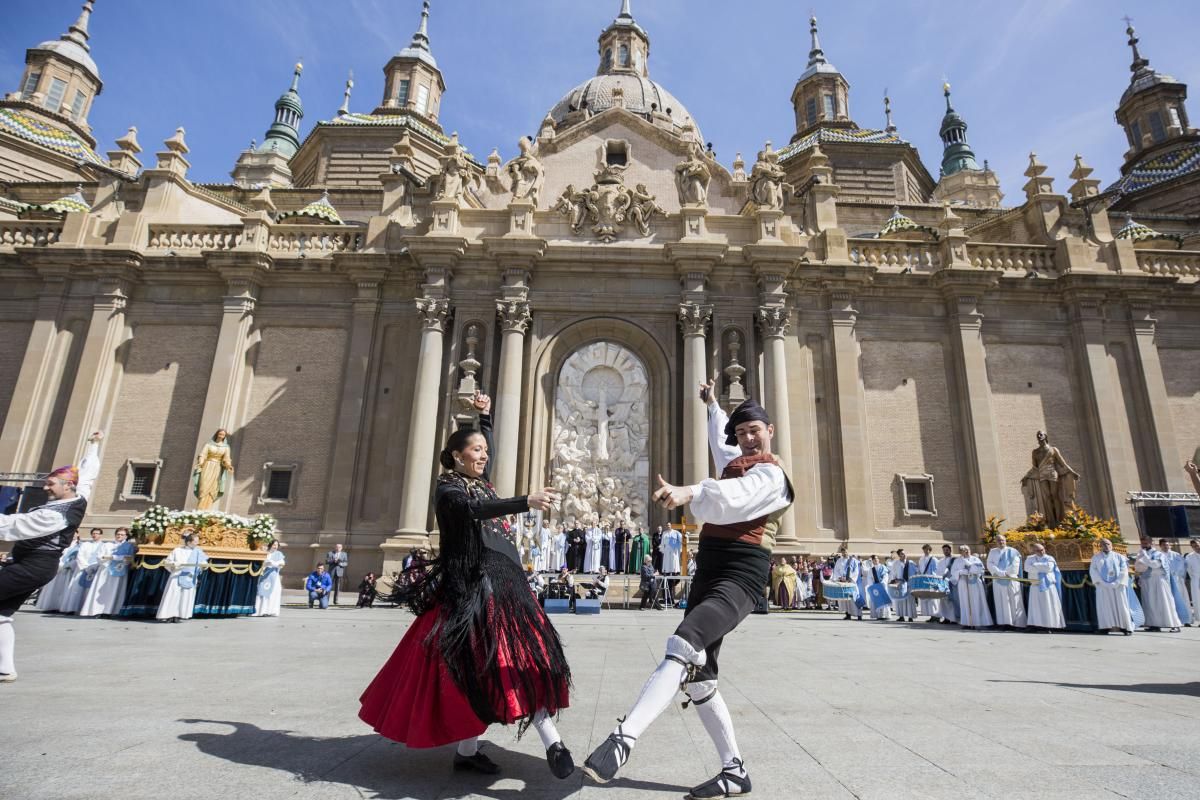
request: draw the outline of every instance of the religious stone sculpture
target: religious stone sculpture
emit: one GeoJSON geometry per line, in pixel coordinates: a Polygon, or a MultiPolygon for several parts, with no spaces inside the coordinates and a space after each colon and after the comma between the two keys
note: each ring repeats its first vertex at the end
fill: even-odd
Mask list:
{"type": "Polygon", "coordinates": [[[778,163],[778,154],[773,150],[769,140],[759,154],[750,174],[751,190],[751,197],[760,210],[782,211],[785,198],[785,193],[792,190],[791,185],[785,182],[786,173],[778,163]]]}
{"type": "Polygon", "coordinates": [[[520,155],[508,164],[508,171],[512,181],[511,186],[513,201],[527,200],[537,206],[544,179],[544,169],[539,159],[532,154],[532,143],[528,137],[522,137],[519,142],[520,155]]]}
{"type": "Polygon", "coordinates": [[[687,158],[675,167],[675,179],[679,197],[679,201],[682,206],[707,206],[708,200],[708,189],[711,178],[711,173],[702,156],[702,152],[698,143],[691,141],[687,158]]]}
{"type": "Polygon", "coordinates": [[[230,447],[226,430],[222,428],[216,431],[210,441],[205,444],[198,455],[193,472],[193,490],[198,509],[210,509],[225,492],[232,477],[234,468],[230,458],[230,447]]]}
{"type": "Polygon", "coordinates": [[[591,224],[591,231],[603,242],[612,242],[620,235],[627,220],[632,220],[642,236],[650,236],[650,222],[653,215],[665,213],[642,183],[633,192],[623,185],[624,165],[606,165],[594,173],[596,183],[588,189],[580,190],[569,184],[555,203],[554,209],[570,218],[572,230],[581,234],[585,226],[591,224]]]}
{"type": "Polygon", "coordinates": [[[435,200],[446,200],[461,201],[465,192],[468,163],[467,159],[458,143],[456,138],[452,138],[450,143],[446,145],[443,156],[439,159],[441,166],[441,170],[436,180],[435,200]]]}
{"type": "Polygon", "coordinates": [[[1049,444],[1047,434],[1042,431],[1037,431],[1038,447],[1032,451],[1032,467],[1021,480],[1022,490],[1036,512],[1044,518],[1046,529],[1053,529],[1061,522],[1067,509],[1075,503],[1076,489],[1080,476],[1067,463],[1057,448],[1049,444]]]}

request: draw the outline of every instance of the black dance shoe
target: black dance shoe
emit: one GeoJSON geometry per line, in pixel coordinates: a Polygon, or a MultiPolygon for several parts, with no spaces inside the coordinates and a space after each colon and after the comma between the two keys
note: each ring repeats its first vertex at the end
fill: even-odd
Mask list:
{"type": "Polygon", "coordinates": [[[575,771],[575,765],[571,753],[560,740],[547,748],[546,756],[549,767],[552,773],[556,778],[565,779],[575,771]]]}
{"type": "Polygon", "coordinates": [[[620,768],[627,762],[636,739],[622,733],[619,725],[617,730],[609,735],[592,753],[587,759],[583,767],[584,773],[598,783],[606,783],[612,780],[620,768]]]}
{"type": "Polygon", "coordinates": [[[751,794],[751,782],[740,761],[735,761],[741,773],[725,769],[714,778],[691,789],[686,798],[690,800],[711,800],[715,798],[724,798],[744,796],[751,794]]]}
{"type": "Polygon", "coordinates": [[[473,756],[464,756],[456,752],[453,761],[453,766],[455,770],[464,770],[477,772],[490,775],[500,773],[501,769],[498,765],[481,752],[477,751],[473,756]]]}

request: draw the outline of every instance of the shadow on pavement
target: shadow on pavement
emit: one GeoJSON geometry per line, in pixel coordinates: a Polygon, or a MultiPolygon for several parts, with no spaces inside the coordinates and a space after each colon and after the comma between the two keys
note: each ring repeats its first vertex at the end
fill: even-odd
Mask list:
{"type": "MultiPolygon", "coordinates": [[[[449,746],[430,749],[411,749],[373,733],[346,737],[316,737],[299,735],[287,730],[271,730],[244,722],[182,718],[182,723],[229,726],[230,732],[193,732],[180,735],[179,740],[194,743],[201,752],[228,762],[279,770],[305,782],[339,783],[372,793],[373,797],[383,800],[450,798],[467,795],[504,800],[560,800],[580,790],[583,777],[581,770],[564,780],[554,779],[543,758],[503,749],[484,739],[481,748],[503,768],[499,775],[491,776],[452,770],[453,749],[449,746]],[[513,780],[524,782],[524,787],[511,786],[513,780]],[[504,788],[492,785],[508,781],[504,788]]],[[[688,787],[619,778],[610,785],[619,788],[687,793],[688,787]]],[[[579,765],[587,754],[575,753],[579,765]]]]}
{"type": "Polygon", "coordinates": [[[1163,683],[1103,684],[1089,684],[1062,682],[1045,681],[990,680],[994,683],[1014,683],[1052,685],[1067,688],[1105,690],[1200,697],[1200,682],[1181,683],[1177,684],[1163,683]]]}

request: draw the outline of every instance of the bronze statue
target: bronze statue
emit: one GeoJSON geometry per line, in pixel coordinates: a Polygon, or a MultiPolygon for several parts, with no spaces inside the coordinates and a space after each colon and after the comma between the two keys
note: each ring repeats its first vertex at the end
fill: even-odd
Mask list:
{"type": "Polygon", "coordinates": [[[1049,444],[1047,434],[1043,431],[1037,431],[1038,447],[1032,451],[1032,467],[1021,480],[1022,490],[1037,512],[1044,518],[1047,529],[1053,529],[1061,522],[1067,509],[1075,503],[1077,484],[1080,477],[1067,463],[1058,449],[1049,444]]]}

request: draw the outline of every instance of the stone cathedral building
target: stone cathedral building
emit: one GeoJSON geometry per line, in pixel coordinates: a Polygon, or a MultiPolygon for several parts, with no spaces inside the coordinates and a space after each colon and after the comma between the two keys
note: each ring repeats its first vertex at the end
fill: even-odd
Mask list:
{"type": "Polygon", "coordinates": [[[342,108],[303,133],[299,64],[261,144],[231,158],[230,184],[191,182],[184,129],[146,155],[133,128],[102,155],[87,123],[103,86],[88,31],[92,1],[64,35],[28,49],[24,74],[0,105],[0,472],[37,473],[77,458],[89,430],[108,431],[89,522],[116,526],[155,504],[191,506],[190,473],[197,451],[219,426],[229,429],[236,474],[221,509],[278,516],[297,576],[336,540],[348,543],[357,573],[393,563],[436,531],[429,504],[437,452],[449,429],[472,421],[468,400],[478,386],[495,397],[494,479],[502,496],[555,482],[567,492],[563,515],[655,525],[673,521],[646,503],[654,475],[692,482],[709,475],[705,421],[694,387],[715,374],[724,404],[755,395],[776,417],[777,446],[797,493],[779,544],[781,551],[827,553],[847,539],[861,552],[977,539],[987,515],[1022,520],[1028,509],[1020,485],[1041,429],[1079,472],[1081,504],[1136,531],[1128,490],[1187,490],[1182,465],[1200,442],[1200,136],[1185,111],[1186,85],[1151,67],[1130,28],[1131,83],[1112,87],[1117,119],[1130,140],[1118,182],[1103,188],[1081,157],[1060,184],[1031,153],[1023,197],[1002,197],[997,177],[968,141],[964,100],[945,92],[940,169],[931,169],[894,125],[872,130],[856,123],[849,80],[822,48],[813,18],[809,57],[791,95],[795,129],[761,132],[762,150],[724,163],[715,158],[683,100],[653,79],[651,38],[624,3],[598,40],[596,67],[545,113],[512,161],[468,150],[440,109],[447,86],[435,55],[427,2],[411,41],[384,65],[384,93],[372,109],[351,110],[349,83],[342,108]]]}

